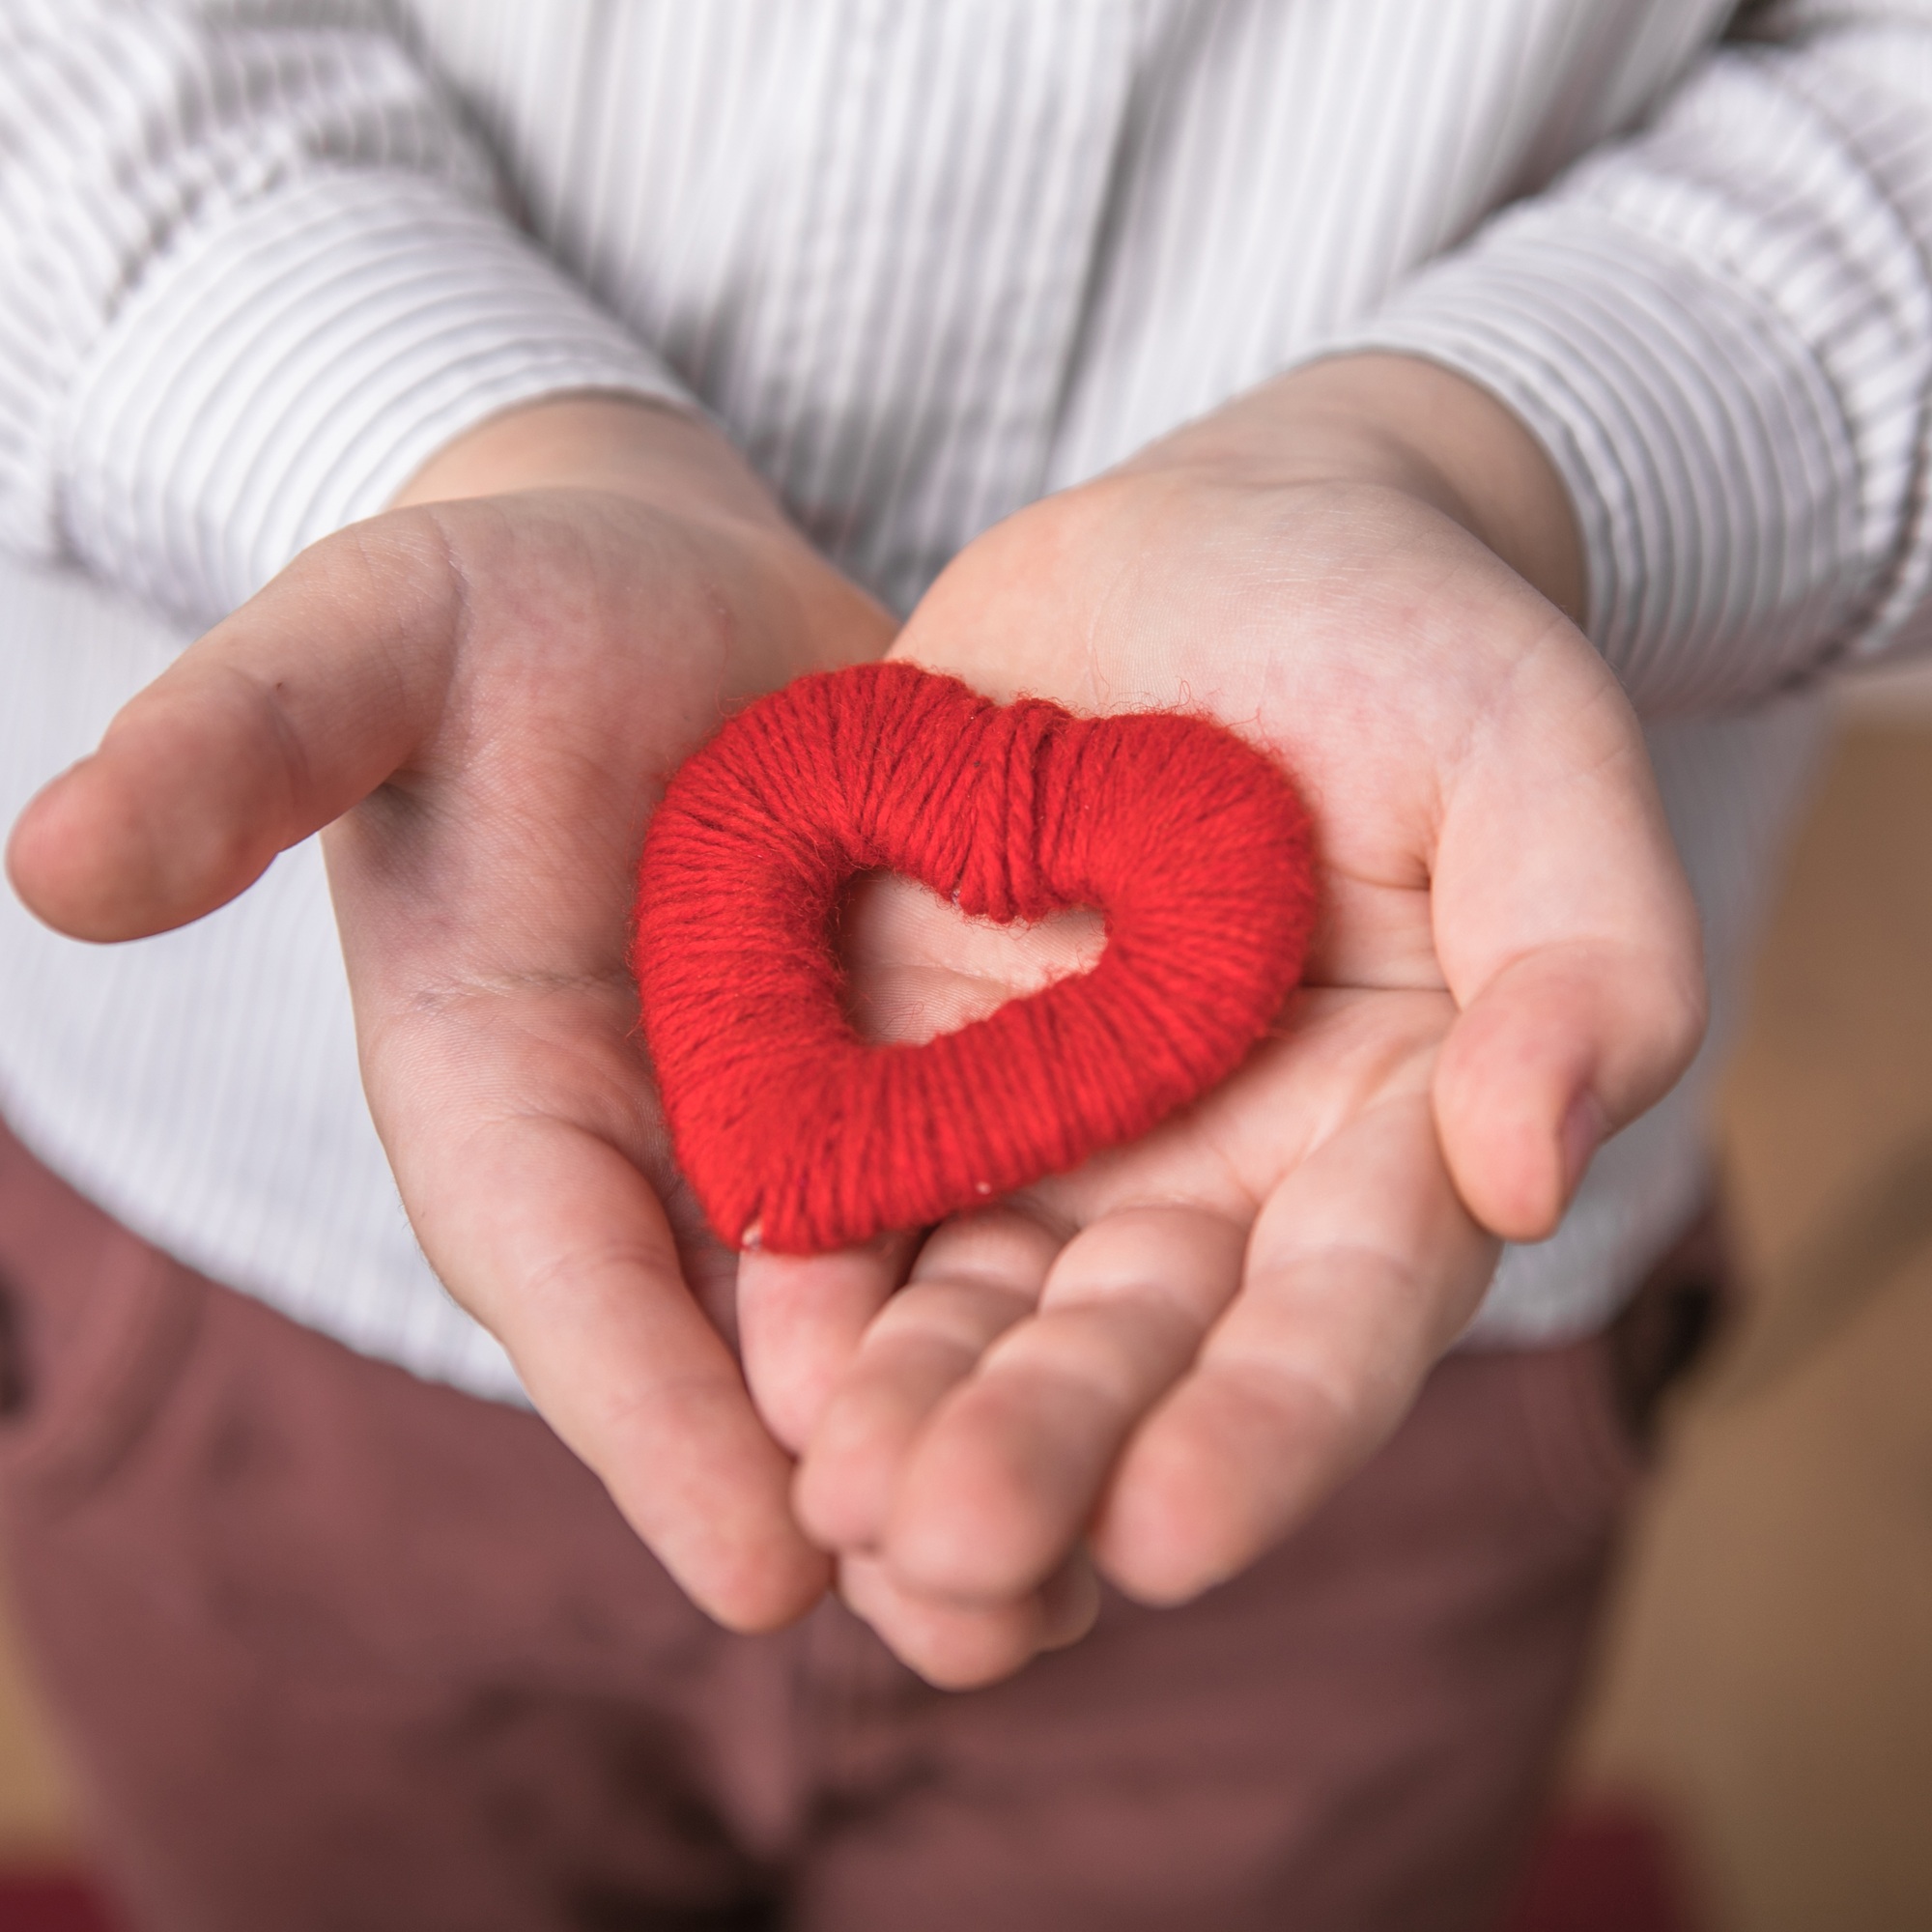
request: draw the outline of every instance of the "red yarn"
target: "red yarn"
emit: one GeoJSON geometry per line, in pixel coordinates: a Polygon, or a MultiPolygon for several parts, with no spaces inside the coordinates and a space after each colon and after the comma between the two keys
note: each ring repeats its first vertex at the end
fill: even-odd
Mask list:
{"type": "Polygon", "coordinates": [[[893,662],[806,677],[742,711],[674,777],[643,847],[635,956],[644,1024],[679,1161],[715,1229],[737,1246],[755,1226],[766,1248],[807,1254],[922,1225],[1078,1164],[1097,1149],[1135,1138],[1231,1072],[1273,1020],[1298,975],[1314,922],[1315,889],[1308,818],[1289,783],[1264,755],[1215,723],[1162,713],[1080,720],[1043,700],[998,706],[956,680],[893,662]],[[1011,923],[1084,904],[1104,914],[1106,947],[1095,967],[921,1045],[866,1043],[846,1019],[831,929],[839,891],[855,873],[881,867],[921,881],[970,914],[1011,923]]]}

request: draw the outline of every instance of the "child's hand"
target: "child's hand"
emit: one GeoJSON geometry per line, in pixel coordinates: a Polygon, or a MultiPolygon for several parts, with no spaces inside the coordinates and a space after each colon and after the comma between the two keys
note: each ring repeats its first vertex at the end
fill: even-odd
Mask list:
{"type": "MultiPolygon", "coordinates": [[[[1308,1512],[1390,1432],[1482,1294],[1499,1236],[1532,1240],[1552,1231],[1599,1139],[1661,1097],[1695,1048],[1703,1014],[1698,934],[1633,717],[1607,670],[1551,600],[1580,601],[1576,541],[1554,473],[1503,408],[1447,372],[1385,357],[1308,369],[1183,432],[1115,475],[1034,506],[978,541],[943,576],[895,648],[1002,697],[1032,691],[1085,711],[1198,706],[1277,752],[1307,791],[1321,843],[1327,918],[1307,980],[1282,1030],[1231,1083],[1145,1140],[931,1236],[898,1295],[893,1245],[807,1263],[749,1256],[740,1273],[740,1325],[752,1386],[778,1434],[805,1450],[796,1495],[806,1526],[841,1554],[843,1590],[907,1660],[939,1682],[983,1682],[1083,1629],[1094,1604],[1082,1540],[1107,1577],[1147,1602],[1180,1602],[1244,1567],[1308,1512]]],[[[970,985],[972,950],[904,890],[869,909],[857,968],[891,1012],[956,968],[963,1011],[999,996],[970,985]]],[[[1030,970],[1055,935],[1011,945],[1030,970]]]]}
{"type": "Polygon", "coordinates": [[[830,1568],[791,1520],[788,1460],[758,1423],[728,1347],[686,1282],[728,1293],[729,1258],[703,1246],[674,1186],[640,1049],[625,954],[637,849],[667,777],[731,704],[810,668],[879,654],[892,637],[887,616],[809,551],[721,440],[675,412],[586,398],[533,408],[485,426],[436,460],[400,508],[317,545],[127,706],[93,757],[54,782],[22,816],[10,856],[21,896],[55,926],[87,939],[131,938],[190,921],[237,895],[279,850],[322,827],[349,969],[369,1099],[420,1239],[445,1284],[506,1345],[537,1406],[606,1482],[639,1532],[701,1604],[736,1626],[781,1622],[817,1598],[830,1568]]]}

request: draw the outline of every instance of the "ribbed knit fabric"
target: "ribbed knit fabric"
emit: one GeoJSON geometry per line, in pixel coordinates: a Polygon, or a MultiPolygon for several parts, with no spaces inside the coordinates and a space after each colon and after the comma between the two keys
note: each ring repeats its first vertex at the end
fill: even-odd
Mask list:
{"type": "Polygon", "coordinates": [[[1265,756],[1215,723],[1165,713],[1078,719],[1040,699],[997,706],[956,680],[895,662],[807,677],[751,706],[680,769],[653,820],[640,867],[636,955],[643,1020],[679,1161],[717,1231],[732,1243],[808,1254],[934,1222],[1137,1137],[1231,1072],[1280,1013],[1306,953],[1317,907],[1308,818],[1293,789],[1265,756]],[[855,874],[880,867],[924,883],[969,917],[1032,923],[1069,905],[1104,913],[1106,948],[1094,967],[919,1045],[868,1045],[846,1019],[832,930],[840,891],[855,874]]]}

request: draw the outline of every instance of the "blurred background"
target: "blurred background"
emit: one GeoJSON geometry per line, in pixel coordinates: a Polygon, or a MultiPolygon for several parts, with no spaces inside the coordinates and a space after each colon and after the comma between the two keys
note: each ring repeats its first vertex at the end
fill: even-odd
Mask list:
{"type": "MultiPolygon", "coordinates": [[[[1921,1932],[1932,1925],[1932,671],[1857,685],[1844,698],[1832,750],[1791,848],[1758,960],[1747,1026],[1722,1090],[1717,1135],[1748,1303],[1723,1346],[1667,1415],[1657,1479],[1632,1534],[1590,1699],[1509,1932],[1921,1932]]],[[[80,1860],[71,1792],[0,1626],[0,1927],[6,1932],[76,1932],[102,1923],[74,1876],[80,1860]]]]}

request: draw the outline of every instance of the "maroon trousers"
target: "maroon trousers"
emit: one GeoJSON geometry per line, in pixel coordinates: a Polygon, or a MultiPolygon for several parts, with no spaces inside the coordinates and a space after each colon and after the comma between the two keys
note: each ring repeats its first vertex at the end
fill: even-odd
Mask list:
{"type": "Polygon", "coordinates": [[[1239,1578],[1181,1611],[1152,1612],[1112,1598],[1092,1636],[996,1688],[960,1695],[927,1689],[835,1603],[776,1636],[727,1636],[692,1608],[543,1423],[368,1361],[168,1261],[73,1194],[0,1131],[0,1534],[32,1661],[81,1774],[101,1872],[143,1932],[611,1932],[626,1927],[796,1927],[802,1932],[1117,1932],[1175,1928],[1427,1932],[1483,1922],[1529,1823],[1578,1674],[1611,1536],[1636,1464],[1610,1393],[1605,1345],[1451,1358],[1397,1437],[1305,1530],[1239,1578]]]}

